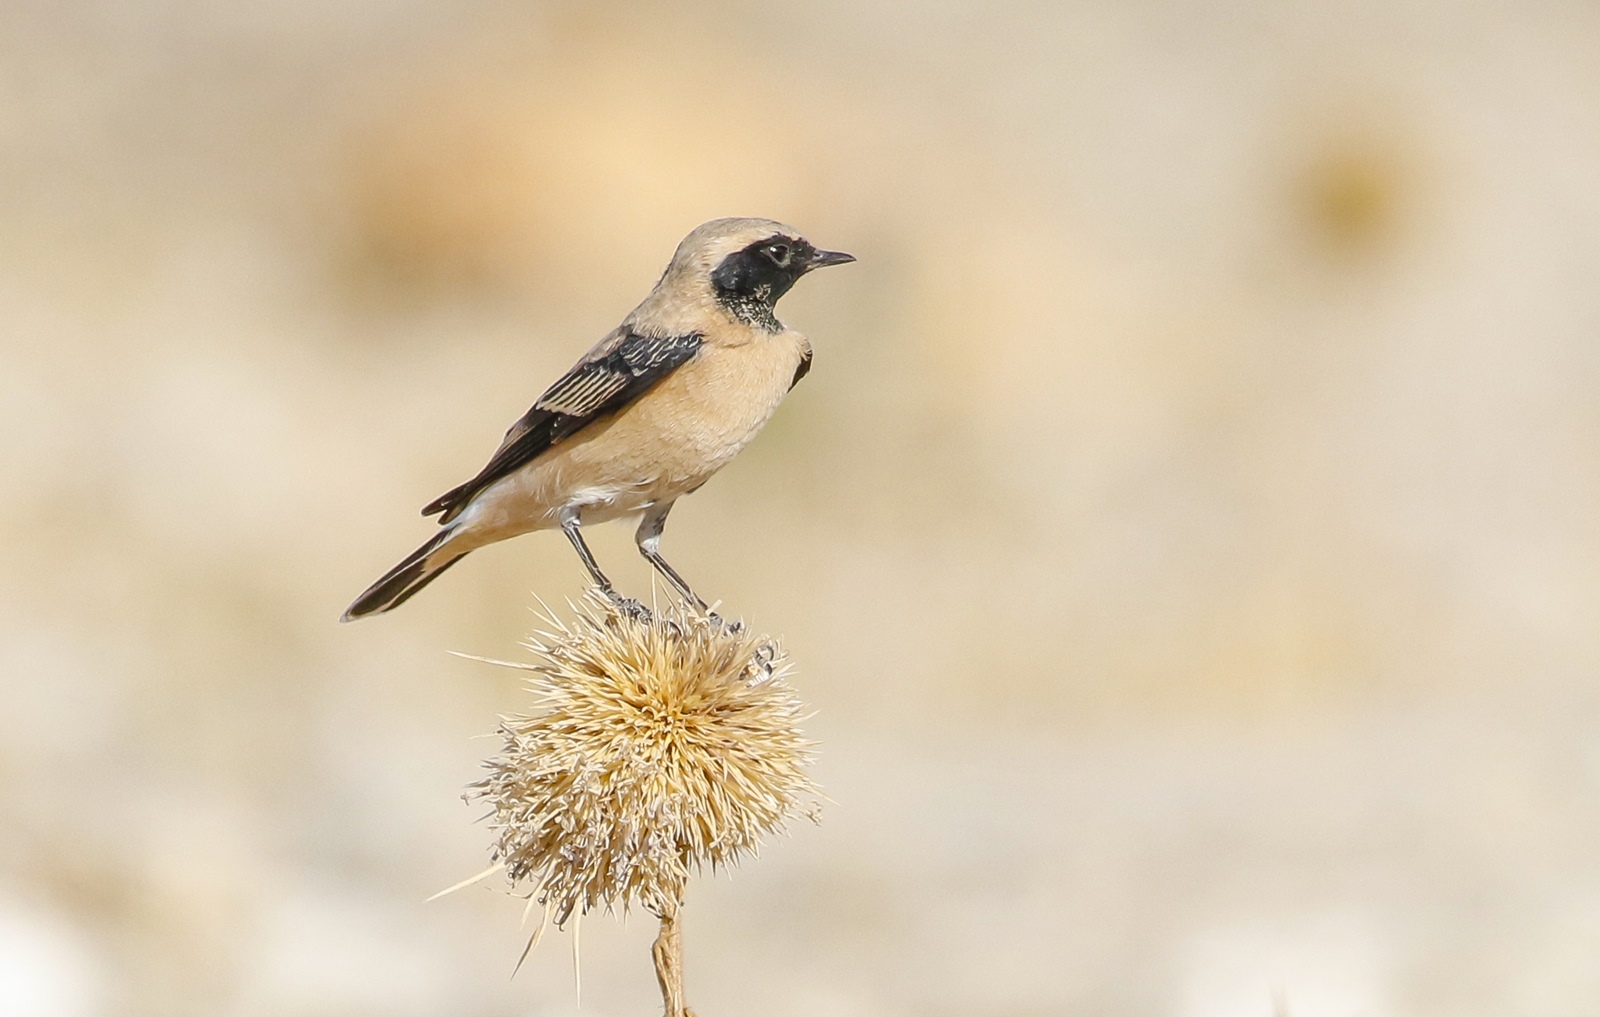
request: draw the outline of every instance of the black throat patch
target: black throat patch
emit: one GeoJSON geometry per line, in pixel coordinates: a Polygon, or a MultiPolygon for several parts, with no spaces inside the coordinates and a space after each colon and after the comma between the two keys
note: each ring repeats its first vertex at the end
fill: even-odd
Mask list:
{"type": "Polygon", "coordinates": [[[785,328],[775,315],[775,304],[806,270],[812,250],[804,240],[775,234],[726,256],[711,274],[712,285],[718,301],[743,323],[770,333],[780,333],[785,328]]]}
{"type": "Polygon", "coordinates": [[[774,334],[782,332],[784,327],[775,314],[775,309],[772,304],[762,297],[747,297],[734,294],[726,295],[718,293],[719,302],[744,324],[774,334]]]}

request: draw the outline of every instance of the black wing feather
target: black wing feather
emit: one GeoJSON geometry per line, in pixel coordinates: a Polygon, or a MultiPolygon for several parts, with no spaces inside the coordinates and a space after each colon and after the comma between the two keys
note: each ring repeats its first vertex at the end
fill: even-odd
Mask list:
{"type": "Polygon", "coordinates": [[[502,445],[477,476],[437,498],[423,509],[423,516],[443,512],[442,523],[451,520],[479,492],[540,456],[553,446],[592,423],[621,411],[698,352],[703,338],[698,333],[676,336],[650,336],[629,332],[606,353],[598,353],[580,363],[556,381],[509,431],[502,445]]]}
{"type": "Polygon", "coordinates": [[[808,374],[812,366],[813,354],[808,344],[803,353],[802,358],[796,369],[789,387],[790,391],[808,374]]]}

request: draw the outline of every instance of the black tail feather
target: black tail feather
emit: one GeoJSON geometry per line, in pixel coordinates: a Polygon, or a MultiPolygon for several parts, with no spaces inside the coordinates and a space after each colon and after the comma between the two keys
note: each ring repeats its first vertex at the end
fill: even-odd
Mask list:
{"type": "Polygon", "coordinates": [[[430,568],[427,564],[427,558],[450,538],[454,529],[445,529],[414,551],[361,594],[341,616],[340,621],[349,621],[390,610],[402,604],[465,555],[466,551],[430,568]]]}
{"type": "Polygon", "coordinates": [[[426,517],[445,512],[445,517],[441,518],[441,522],[448,522],[451,510],[465,503],[476,490],[471,481],[453,488],[437,498],[422,509],[422,515],[426,517]]]}

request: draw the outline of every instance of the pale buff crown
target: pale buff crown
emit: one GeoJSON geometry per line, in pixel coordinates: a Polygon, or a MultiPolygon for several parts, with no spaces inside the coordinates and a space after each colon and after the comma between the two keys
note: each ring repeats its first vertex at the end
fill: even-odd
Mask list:
{"type": "Polygon", "coordinates": [[[679,244],[666,270],[654,289],[626,319],[623,325],[648,328],[669,334],[731,327],[733,320],[717,301],[710,282],[710,274],[727,256],[756,242],[775,235],[798,239],[802,236],[795,228],[769,218],[729,217],[711,220],[695,228],[679,244]]]}

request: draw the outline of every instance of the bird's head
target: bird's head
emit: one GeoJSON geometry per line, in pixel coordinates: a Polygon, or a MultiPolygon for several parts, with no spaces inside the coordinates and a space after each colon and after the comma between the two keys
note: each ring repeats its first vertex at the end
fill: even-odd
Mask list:
{"type": "Polygon", "coordinates": [[[780,330],[772,311],[776,304],[801,276],[817,268],[853,262],[855,257],[842,252],[819,250],[791,227],[773,220],[756,218],[728,218],[709,221],[694,229],[680,244],[663,280],[699,289],[746,323],[780,330]]]}

